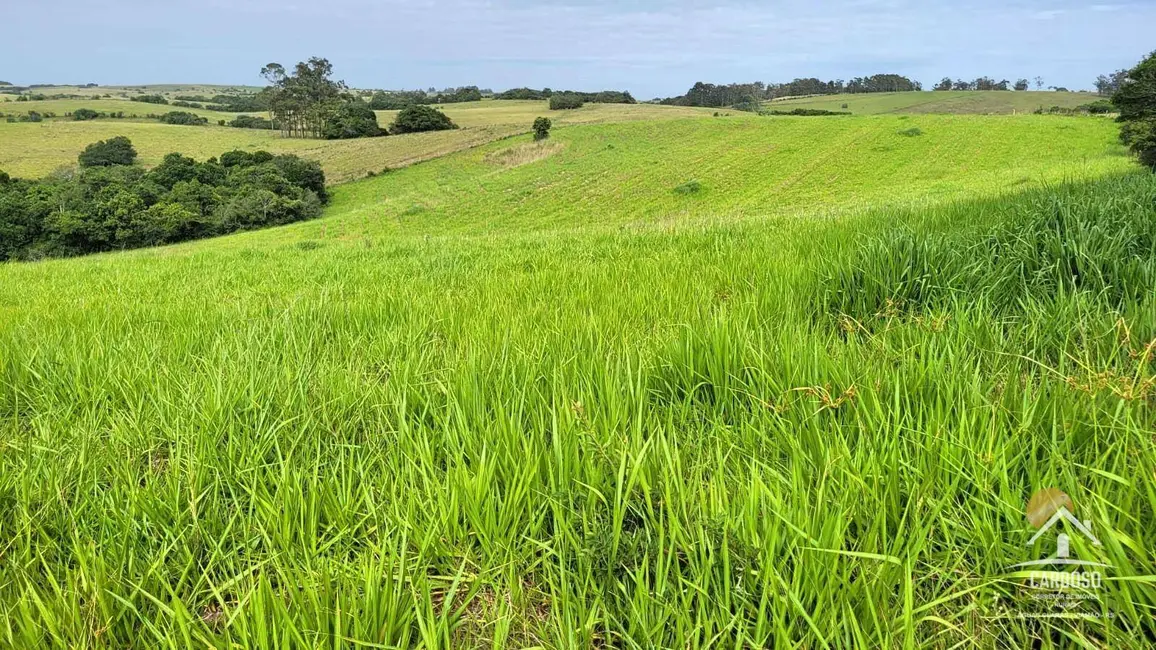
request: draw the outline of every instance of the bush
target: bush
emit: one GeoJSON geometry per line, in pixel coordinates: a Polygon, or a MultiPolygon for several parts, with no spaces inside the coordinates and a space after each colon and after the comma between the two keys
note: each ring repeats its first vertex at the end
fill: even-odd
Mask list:
{"type": "Polygon", "coordinates": [[[273,130],[277,128],[277,124],[263,117],[247,115],[240,115],[227,123],[223,120],[220,121],[221,125],[227,125],[231,127],[238,128],[273,130]]]}
{"type": "MultiPolygon", "coordinates": [[[[42,255],[61,256],[169,243],[311,218],[319,214],[326,197],[323,174],[318,163],[291,156],[274,156],[266,152],[233,152],[202,162],[172,152],[153,170],[125,164],[87,165],[76,174],[33,181],[0,179],[0,260],[30,258],[42,255]]],[[[122,137],[86,148],[86,154],[130,143],[122,137]]]]}
{"type": "Polygon", "coordinates": [[[343,103],[326,122],[322,130],[322,136],[326,139],[344,139],[381,136],[385,134],[378,124],[375,112],[364,102],[360,100],[343,103]]]}
{"type": "Polygon", "coordinates": [[[390,134],[398,134],[455,129],[458,128],[446,115],[439,111],[430,107],[422,105],[414,105],[402,109],[389,129],[390,134]]]}
{"type": "Polygon", "coordinates": [[[163,123],[174,125],[207,125],[208,119],[189,112],[179,111],[172,111],[159,116],[158,120],[163,123]]]}
{"type": "Polygon", "coordinates": [[[909,137],[917,137],[923,135],[923,133],[921,129],[917,127],[913,127],[908,129],[898,131],[897,134],[902,136],[909,137]]]}
{"type": "Polygon", "coordinates": [[[690,195],[699,193],[702,189],[701,183],[697,181],[690,181],[674,188],[674,193],[681,195],[690,195]]]}
{"type": "Polygon", "coordinates": [[[132,165],[136,159],[137,153],[130,140],[123,136],[118,136],[91,144],[77,157],[80,167],[101,167],[121,165],[132,165]]]}
{"type": "Polygon", "coordinates": [[[132,101],[146,103],[161,105],[166,105],[170,102],[162,95],[158,94],[152,95],[144,95],[131,98],[132,101]]]}
{"type": "Polygon", "coordinates": [[[573,93],[552,94],[549,100],[549,110],[569,110],[581,108],[584,104],[582,97],[573,93]]]}
{"type": "Polygon", "coordinates": [[[549,118],[539,117],[533,122],[534,139],[539,141],[547,139],[549,136],[549,132],[552,127],[552,123],[549,118]]]}
{"type": "Polygon", "coordinates": [[[1110,100],[1119,112],[1119,120],[1125,123],[1120,137],[1127,142],[1142,164],[1156,171],[1156,51],[1144,59],[1134,68],[1128,72],[1125,81],[1110,100]]]}
{"type": "Polygon", "coordinates": [[[80,108],[73,112],[73,119],[76,121],[86,121],[98,118],[100,115],[97,111],[86,108],[80,108]]]}

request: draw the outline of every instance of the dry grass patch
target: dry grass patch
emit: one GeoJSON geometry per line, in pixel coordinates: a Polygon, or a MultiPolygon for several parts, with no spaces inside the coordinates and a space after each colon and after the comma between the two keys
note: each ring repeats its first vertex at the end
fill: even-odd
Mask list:
{"type": "Polygon", "coordinates": [[[504,168],[514,168],[547,158],[562,150],[565,146],[562,142],[550,140],[528,143],[523,143],[486,154],[484,160],[488,163],[504,168]]]}

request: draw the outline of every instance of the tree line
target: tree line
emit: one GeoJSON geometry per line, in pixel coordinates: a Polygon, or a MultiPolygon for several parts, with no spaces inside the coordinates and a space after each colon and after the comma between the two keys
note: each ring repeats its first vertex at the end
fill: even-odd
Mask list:
{"type": "Polygon", "coordinates": [[[235,151],[201,162],[174,152],[166,156],[161,164],[148,171],[134,163],[137,155],[132,143],[123,135],[89,145],[79,156],[77,172],[59,173],[40,180],[18,180],[0,171],[0,260],[66,256],[171,243],[317,217],[328,198],[324,174],[318,163],[290,155],[235,151]]]}
{"type": "Polygon", "coordinates": [[[901,75],[891,74],[879,74],[866,77],[856,77],[849,81],[839,80],[823,81],[817,78],[799,78],[789,82],[768,84],[764,82],[721,84],[698,82],[683,95],[659,100],[658,103],[669,105],[713,107],[733,107],[742,110],[755,110],[763,101],[790,96],[890,92],[909,92],[922,90],[922,84],[901,75]]]}
{"type": "Polygon", "coordinates": [[[511,89],[494,95],[494,99],[509,100],[549,100],[558,95],[573,97],[582,102],[597,103],[609,103],[636,104],[637,102],[629,91],[606,90],[595,92],[589,92],[566,90],[554,90],[547,88],[539,90],[524,87],[511,89]]]}

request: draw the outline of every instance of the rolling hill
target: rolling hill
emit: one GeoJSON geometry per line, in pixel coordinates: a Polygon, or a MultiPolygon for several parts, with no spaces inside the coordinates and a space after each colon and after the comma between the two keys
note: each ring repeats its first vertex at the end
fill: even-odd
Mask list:
{"type": "Polygon", "coordinates": [[[1108,545],[1096,552],[1117,570],[1100,595],[1108,617],[1028,619],[1015,615],[1030,599],[1008,567],[1028,558],[1023,484],[1054,483],[1128,540],[1156,539],[1156,412],[1156,246],[1156,176],[1140,172],[1117,143],[1112,122],[1093,118],[919,115],[824,118],[715,117],[564,126],[543,143],[516,136],[334,189],[334,201],[320,220],[169,247],[0,266],[0,644],[21,647],[312,647],[324,645],[371,647],[1024,647],[1041,638],[1092,638],[1103,647],[1142,648],[1153,633],[1149,614],[1154,558],[1139,545],[1108,545]]]}

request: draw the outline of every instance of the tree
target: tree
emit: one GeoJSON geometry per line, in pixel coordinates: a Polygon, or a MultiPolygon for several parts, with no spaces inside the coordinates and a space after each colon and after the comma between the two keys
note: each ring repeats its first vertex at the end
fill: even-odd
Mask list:
{"type": "Polygon", "coordinates": [[[101,167],[121,165],[132,165],[136,159],[137,153],[130,140],[123,136],[118,136],[91,144],[79,155],[78,160],[81,167],[101,167]]]}
{"type": "Polygon", "coordinates": [[[343,103],[327,117],[323,128],[322,135],[325,139],[345,139],[365,137],[373,137],[385,135],[378,122],[376,115],[366,102],[357,99],[343,103]]]}
{"type": "Polygon", "coordinates": [[[1111,101],[1119,113],[1119,120],[1125,124],[1121,135],[1142,163],[1156,171],[1156,52],[1152,52],[1135,67],[1128,71],[1111,101]]]}
{"type": "Polygon", "coordinates": [[[1094,84],[1099,95],[1106,96],[1111,96],[1120,88],[1127,76],[1129,71],[1122,69],[1108,75],[1099,75],[1094,84]]]}
{"type": "Polygon", "coordinates": [[[160,116],[158,119],[161,123],[173,125],[204,125],[208,123],[208,119],[189,112],[181,111],[171,111],[160,116]]]}
{"type": "Polygon", "coordinates": [[[940,82],[933,87],[933,90],[938,91],[948,91],[952,90],[953,86],[953,80],[949,77],[944,77],[940,82]]]}
{"type": "Polygon", "coordinates": [[[336,112],[342,103],[351,100],[344,82],[331,80],[332,65],[327,59],[314,57],[305,62],[298,63],[291,74],[279,63],[270,63],[262,68],[261,75],[271,84],[266,90],[273,118],[280,126],[282,135],[288,137],[322,137],[326,123],[336,112]]]}
{"type": "Polygon", "coordinates": [[[1015,82],[1014,87],[1014,91],[1027,91],[1029,88],[1029,81],[1026,79],[1020,79],[1015,82]]]}
{"type": "Polygon", "coordinates": [[[584,104],[584,100],[581,96],[574,93],[559,93],[551,96],[549,100],[549,108],[552,110],[568,110],[581,108],[584,104]]]}
{"type": "Polygon", "coordinates": [[[458,128],[445,114],[438,110],[425,105],[414,105],[401,110],[388,130],[392,134],[400,134],[422,132],[454,129],[458,128]]]}
{"type": "Polygon", "coordinates": [[[1044,87],[1044,79],[1040,76],[1036,76],[1034,79],[1035,86],[1037,90],[1042,90],[1044,87]]]}
{"type": "Polygon", "coordinates": [[[94,110],[86,108],[80,108],[73,112],[73,119],[76,121],[85,121],[95,119],[99,117],[99,113],[94,110]]]}
{"type": "Polygon", "coordinates": [[[545,117],[537,117],[533,124],[534,138],[537,141],[546,140],[549,136],[549,132],[552,127],[552,123],[550,119],[545,117]]]}

